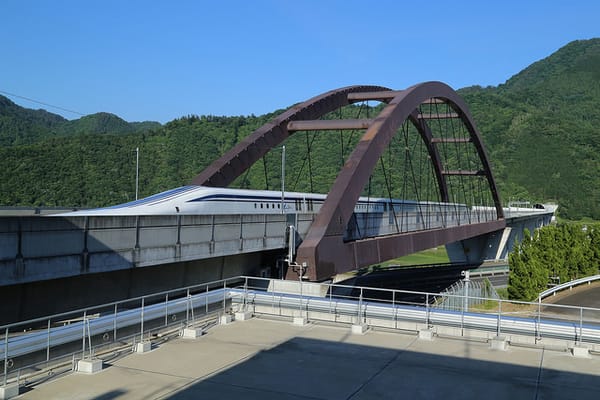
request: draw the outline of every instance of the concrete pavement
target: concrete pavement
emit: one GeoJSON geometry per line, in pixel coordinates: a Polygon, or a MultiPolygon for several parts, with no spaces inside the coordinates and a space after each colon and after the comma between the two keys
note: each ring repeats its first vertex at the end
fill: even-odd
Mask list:
{"type": "Polygon", "coordinates": [[[23,399],[176,399],[226,399],[234,397],[248,399],[432,399],[436,398],[453,399],[483,398],[488,399],[597,399],[600,392],[600,356],[580,360],[564,352],[510,346],[506,352],[490,350],[488,343],[436,337],[433,341],[419,340],[415,335],[395,332],[369,331],[364,335],[351,335],[350,327],[311,324],[296,327],[289,322],[254,318],[212,328],[202,337],[194,340],[177,339],[164,343],[148,353],[130,355],[105,365],[104,370],[94,375],[71,374],[37,386],[18,398],[23,399]]]}

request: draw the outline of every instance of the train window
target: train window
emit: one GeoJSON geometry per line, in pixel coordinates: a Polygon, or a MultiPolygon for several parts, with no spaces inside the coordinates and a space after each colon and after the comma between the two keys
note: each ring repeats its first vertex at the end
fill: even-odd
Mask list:
{"type": "Polygon", "coordinates": [[[269,204],[267,202],[266,206],[267,210],[269,208],[269,204]]]}
{"type": "Polygon", "coordinates": [[[277,207],[279,210],[281,208],[281,204],[278,204],[277,207]]]}
{"type": "Polygon", "coordinates": [[[263,203],[261,203],[260,206],[261,210],[263,207],[263,203]]]}
{"type": "Polygon", "coordinates": [[[256,210],[257,206],[257,203],[254,203],[254,207],[256,210]]]}

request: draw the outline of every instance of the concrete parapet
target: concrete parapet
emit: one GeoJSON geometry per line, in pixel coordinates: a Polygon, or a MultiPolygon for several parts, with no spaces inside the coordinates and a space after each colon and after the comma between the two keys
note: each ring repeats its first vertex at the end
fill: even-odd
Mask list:
{"type": "Polygon", "coordinates": [[[146,353],[150,351],[151,349],[151,342],[149,341],[144,341],[136,344],[136,348],[135,352],[139,354],[146,353]]]}
{"type": "Polygon", "coordinates": [[[589,348],[579,345],[575,345],[570,348],[570,350],[572,355],[577,358],[589,358],[590,356],[589,352],[589,348]]]}
{"type": "Polygon", "coordinates": [[[305,317],[299,316],[301,317],[294,317],[293,320],[293,325],[302,326],[306,325],[308,322],[307,318],[305,317]]]}
{"type": "Polygon", "coordinates": [[[84,359],[78,361],[77,366],[77,372],[85,374],[92,374],[101,371],[103,367],[103,360],[99,359],[84,359]]]}
{"type": "Polygon", "coordinates": [[[422,329],[418,331],[418,338],[421,340],[426,340],[430,341],[433,340],[433,331],[430,329],[422,329]]]}
{"type": "Polygon", "coordinates": [[[224,314],[226,315],[221,315],[219,319],[219,324],[224,325],[228,324],[232,322],[233,318],[231,314],[224,314]]]}
{"type": "Polygon", "coordinates": [[[508,342],[506,338],[507,337],[499,336],[494,336],[490,341],[490,348],[494,350],[506,351],[508,347],[508,342]]]}
{"type": "Polygon", "coordinates": [[[204,332],[202,328],[197,328],[189,327],[184,329],[182,333],[182,337],[185,339],[195,339],[203,335],[204,332]]]}
{"type": "Polygon", "coordinates": [[[368,329],[368,325],[364,324],[353,324],[351,330],[352,334],[361,334],[359,335],[365,334],[368,329]]]}
{"type": "Polygon", "coordinates": [[[12,384],[11,384],[4,386],[0,386],[0,400],[6,400],[10,399],[19,395],[19,385],[16,383],[12,384]]]}
{"type": "Polygon", "coordinates": [[[244,321],[249,319],[252,318],[253,315],[251,311],[239,311],[234,314],[234,319],[237,321],[244,321]]]}

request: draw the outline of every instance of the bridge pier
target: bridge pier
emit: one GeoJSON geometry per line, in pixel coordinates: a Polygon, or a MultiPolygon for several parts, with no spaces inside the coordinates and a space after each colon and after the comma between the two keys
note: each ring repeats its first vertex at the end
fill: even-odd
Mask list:
{"type": "Polygon", "coordinates": [[[517,242],[518,243],[522,241],[526,229],[532,234],[537,229],[549,224],[553,221],[556,206],[548,205],[544,210],[527,208],[505,208],[504,212],[506,216],[506,228],[478,236],[447,244],[446,248],[450,261],[454,263],[460,263],[477,264],[489,260],[506,260],[517,242]]]}

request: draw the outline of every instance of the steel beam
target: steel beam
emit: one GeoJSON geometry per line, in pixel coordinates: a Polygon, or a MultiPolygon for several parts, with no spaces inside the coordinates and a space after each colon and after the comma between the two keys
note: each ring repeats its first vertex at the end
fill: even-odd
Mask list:
{"type": "Polygon", "coordinates": [[[341,119],[339,120],[320,120],[298,121],[292,121],[287,124],[287,128],[288,132],[303,131],[337,130],[352,130],[367,129],[372,123],[374,119],[341,119]]]}
{"type": "MultiPolygon", "coordinates": [[[[327,279],[337,274],[358,269],[363,267],[380,263],[395,258],[454,242],[503,230],[507,224],[504,219],[481,223],[469,224],[445,228],[409,232],[349,242],[343,242],[340,237],[324,237],[325,246],[316,250],[315,261],[320,268],[310,268],[310,263],[306,276],[309,280],[320,281],[327,279]]],[[[287,279],[298,279],[297,273],[288,270],[287,279]]]]}
{"type": "Polygon", "coordinates": [[[467,138],[432,138],[431,142],[434,143],[470,143],[473,141],[471,137],[467,138]]]}
{"type": "Polygon", "coordinates": [[[401,91],[386,90],[388,91],[367,92],[353,93],[348,93],[348,100],[351,102],[365,101],[372,100],[383,101],[390,100],[397,96],[401,91]]]}
{"type": "Polygon", "coordinates": [[[474,171],[464,170],[446,170],[442,172],[442,173],[447,176],[482,176],[486,174],[485,171],[481,170],[474,171]]]}
{"type": "Polygon", "coordinates": [[[460,115],[456,113],[420,113],[418,116],[419,119],[445,119],[460,118],[460,115]]]}

